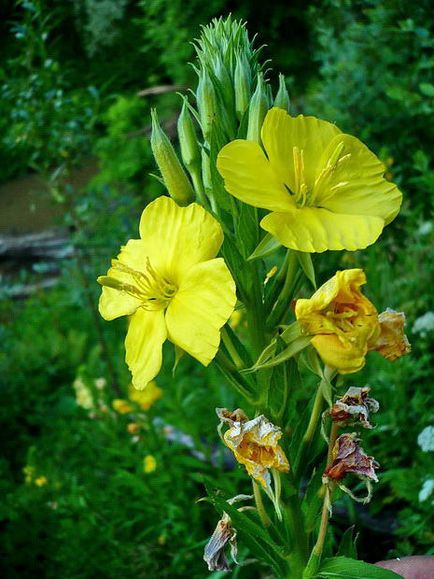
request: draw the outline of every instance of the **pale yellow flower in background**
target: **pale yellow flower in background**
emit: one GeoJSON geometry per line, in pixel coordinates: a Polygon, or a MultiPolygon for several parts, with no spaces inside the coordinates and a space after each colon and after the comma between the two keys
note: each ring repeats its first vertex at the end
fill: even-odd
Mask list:
{"type": "Polygon", "coordinates": [[[296,317],[305,333],[313,336],[311,343],[318,352],[324,363],[342,374],[355,372],[361,369],[365,363],[365,356],[380,334],[380,328],[376,307],[360,292],[360,287],[366,283],[366,277],[362,269],[351,269],[338,272],[315,292],[310,299],[297,299],[295,310],[296,317]]]}
{"type": "Polygon", "coordinates": [[[401,205],[402,195],[395,185],[384,178],[385,166],[361,141],[354,137],[343,133],[333,124],[316,118],[302,115],[293,118],[282,109],[273,108],[267,114],[262,127],[261,135],[264,151],[257,142],[245,140],[235,140],[223,147],[218,156],[217,167],[224,180],[226,190],[242,202],[271,211],[261,220],[261,227],[275,237],[286,247],[304,252],[322,252],[326,250],[353,250],[362,249],[375,242],[385,226],[395,218],[401,205]]]}
{"type": "Polygon", "coordinates": [[[112,407],[117,413],[121,414],[125,414],[133,412],[134,410],[133,406],[126,400],[122,399],[114,399],[112,402],[112,407]]]}
{"type": "Polygon", "coordinates": [[[127,363],[132,373],[132,381],[135,388],[142,389],[157,375],[161,367],[163,342],[168,339],[206,366],[213,360],[220,345],[220,330],[230,317],[236,303],[236,290],[234,281],[223,259],[215,258],[223,241],[223,233],[220,225],[211,214],[194,202],[187,207],[179,207],[170,197],[159,197],[144,209],[140,223],[140,239],[131,240],[123,247],[106,275],[97,279],[103,287],[98,310],[107,321],[124,315],[131,316],[125,344],[127,363]]]}
{"type": "Polygon", "coordinates": [[[282,435],[282,431],[264,416],[260,415],[250,421],[240,409],[232,413],[226,409],[217,409],[217,414],[221,420],[230,426],[223,436],[223,441],[232,451],[237,461],[244,465],[249,475],[253,477],[263,488],[269,488],[271,480],[269,470],[274,469],[283,472],[289,472],[289,464],[283,449],[278,443],[282,435]]]}
{"type": "Polygon", "coordinates": [[[25,476],[25,483],[28,484],[32,483],[36,474],[36,470],[34,466],[26,465],[23,469],[23,473],[25,476]]]}
{"type": "Polygon", "coordinates": [[[148,455],[144,457],[143,466],[143,470],[145,474],[149,474],[155,471],[157,467],[157,463],[155,457],[152,455],[148,455]]]}
{"type": "Polygon", "coordinates": [[[157,400],[161,398],[163,394],[163,390],[157,386],[156,381],[151,381],[144,390],[138,390],[131,384],[128,389],[128,393],[129,399],[137,403],[144,410],[148,410],[157,400]]]}
{"type": "Polygon", "coordinates": [[[89,388],[83,381],[79,376],[74,382],[73,386],[75,393],[76,401],[77,405],[81,407],[86,410],[90,410],[94,409],[94,400],[91,392],[89,388]]]}
{"type": "Polygon", "coordinates": [[[391,309],[388,309],[379,315],[380,335],[377,340],[373,345],[371,349],[380,353],[386,359],[392,361],[397,359],[407,354],[411,351],[411,346],[404,332],[405,320],[405,314],[402,312],[398,312],[391,309]]]}

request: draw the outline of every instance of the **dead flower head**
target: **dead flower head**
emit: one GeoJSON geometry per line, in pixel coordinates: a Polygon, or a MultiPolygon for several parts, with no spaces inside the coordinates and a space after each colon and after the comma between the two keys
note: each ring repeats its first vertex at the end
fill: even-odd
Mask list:
{"type": "Polygon", "coordinates": [[[327,468],[324,473],[324,479],[336,482],[340,481],[348,474],[352,473],[364,480],[379,482],[375,471],[379,466],[373,457],[368,456],[364,451],[359,444],[360,440],[357,437],[355,433],[345,433],[338,438],[333,449],[333,461],[327,468]]]}
{"type": "Polygon", "coordinates": [[[389,308],[378,316],[378,320],[380,325],[380,334],[377,340],[371,349],[378,352],[386,359],[392,361],[397,359],[407,354],[411,351],[411,346],[404,332],[405,320],[405,314],[402,312],[397,312],[389,308]]]}
{"type": "Polygon", "coordinates": [[[232,557],[236,562],[237,549],[236,532],[231,525],[231,518],[224,512],[222,517],[218,522],[216,527],[210,539],[205,547],[203,559],[207,563],[209,571],[229,571],[230,567],[225,554],[225,549],[228,543],[230,544],[232,557]]]}
{"type": "Polygon", "coordinates": [[[356,387],[350,387],[344,395],[340,397],[330,409],[329,414],[333,421],[345,425],[360,422],[363,427],[371,429],[372,427],[369,420],[369,414],[378,412],[379,406],[378,402],[375,399],[367,397],[371,389],[367,386],[362,388],[356,387]]]}
{"type": "Polygon", "coordinates": [[[269,470],[274,469],[284,472],[289,472],[289,464],[282,447],[277,443],[282,435],[282,431],[261,414],[250,421],[242,410],[238,409],[233,412],[226,409],[217,409],[216,412],[222,422],[230,426],[222,437],[223,441],[232,451],[237,461],[245,466],[248,473],[264,488],[270,488],[271,481],[269,470]]]}

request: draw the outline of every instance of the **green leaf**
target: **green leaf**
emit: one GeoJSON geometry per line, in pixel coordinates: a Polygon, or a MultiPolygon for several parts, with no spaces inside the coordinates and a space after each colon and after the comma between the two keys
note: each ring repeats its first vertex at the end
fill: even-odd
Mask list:
{"type": "Polygon", "coordinates": [[[338,556],[342,556],[349,557],[355,559],[357,558],[357,554],[356,543],[358,535],[354,536],[354,532],[355,526],[353,525],[346,530],[342,537],[337,553],[338,556]]]}
{"type": "Polygon", "coordinates": [[[335,557],[337,558],[326,559],[321,566],[317,576],[322,577],[339,578],[352,579],[402,579],[401,576],[389,570],[351,558],[345,557],[335,557]]]}
{"type": "Polygon", "coordinates": [[[434,85],[430,83],[419,83],[419,88],[421,92],[424,96],[430,97],[434,97],[434,85]]]}
{"type": "Polygon", "coordinates": [[[258,242],[259,235],[258,228],[258,220],[257,209],[241,202],[240,207],[239,215],[236,226],[237,230],[237,238],[244,249],[243,253],[246,258],[251,254],[258,242]]]}
{"type": "Polygon", "coordinates": [[[312,259],[310,254],[305,252],[301,252],[297,251],[296,254],[301,267],[304,273],[309,280],[312,284],[315,291],[317,288],[315,275],[315,271],[313,265],[312,259]]]}
{"type": "Polygon", "coordinates": [[[247,373],[256,371],[260,369],[270,368],[280,364],[288,360],[308,346],[310,343],[310,337],[301,337],[296,339],[286,348],[284,350],[269,361],[261,364],[256,364],[252,368],[245,371],[247,373]]]}
{"type": "Polygon", "coordinates": [[[269,233],[267,233],[260,242],[252,254],[248,257],[248,261],[252,261],[257,259],[264,258],[271,255],[281,247],[281,245],[279,241],[269,233]]]}

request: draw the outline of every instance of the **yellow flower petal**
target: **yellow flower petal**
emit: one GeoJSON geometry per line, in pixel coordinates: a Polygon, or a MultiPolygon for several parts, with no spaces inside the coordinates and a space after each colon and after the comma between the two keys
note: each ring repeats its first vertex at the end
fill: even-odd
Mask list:
{"type": "MultiPolygon", "coordinates": [[[[267,114],[262,129],[261,138],[270,163],[282,182],[287,184],[294,194],[296,189],[296,177],[294,151],[294,147],[303,152],[304,176],[306,184],[309,188],[313,186],[323,150],[331,142],[333,138],[341,132],[336,126],[328,122],[309,116],[300,115],[296,117],[292,117],[281,108],[273,108],[267,114]]],[[[256,169],[251,168],[256,174],[256,169]]]]}
{"type": "Polygon", "coordinates": [[[126,361],[132,374],[132,382],[134,387],[140,390],[144,389],[149,382],[157,375],[161,367],[162,361],[162,346],[167,336],[166,324],[164,318],[163,310],[149,311],[140,308],[131,316],[127,336],[125,341],[126,355],[126,361]]]}
{"type": "Polygon", "coordinates": [[[202,207],[195,203],[185,207],[179,207],[171,198],[162,196],[148,205],[143,212],[140,223],[140,236],[146,241],[147,253],[152,265],[157,269],[160,274],[169,278],[172,283],[180,284],[182,276],[191,267],[200,262],[214,258],[218,252],[223,241],[223,233],[220,225],[216,219],[202,207]]]}
{"type": "Polygon", "coordinates": [[[217,167],[224,180],[226,190],[241,201],[254,206],[268,209],[272,211],[285,211],[293,206],[293,201],[283,182],[273,168],[258,143],[244,140],[235,140],[221,149],[217,159],[217,167]]]}
{"type": "Polygon", "coordinates": [[[324,169],[323,174],[318,176],[313,192],[315,204],[336,213],[345,214],[350,210],[352,214],[381,217],[387,225],[395,218],[399,211],[402,200],[402,194],[394,184],[383,178],[385,168],[382,162],[358,139],[350,135],[342,134],[336,136],[330,143],[322,155],[320,166],[324,169]],[[333,170],[326,170],[327,163],[331,160],[335,165],[333,170]]]}
{"type": "Polygon", "coordinates": [[[232,277],[223,259],[217,258],[197,265],[191,268],[169,306],[166,313],[166,321],[169,339],[204,365],[208,365],[216,354],[220,341],[220,328],[226,323],[234,309],[236,301],[235,285],[232,277]]]}
{"type": "Polygon", "coordinates": [[[352,251],[362,249],[375,242],[382,230],[384,225],[383,219],[378,217],[348,214],[337,214],[325,209],[313,207],[305,207],[301,208],[294,208],[283,213],[270,213],[261,220],[261,227],[272,234],[286,247],[304,252],[322,252],[328,250],[339,250],[346,249],[352,251]]]}
{"type": "MultiPolygon", "coordinates": [[[[139,299],[129,294],[125,291],[108,287],[103,287],[99,302],[99,311],[102,317],[109,321],[121,316],[133,314],[141,303],[139,299]]],[[[147,248],[144,240],[129,240],[127,244],[123,246],[117,258],[121,263],[135,270],[140,271],[144,269],[147,252],[147,248]]],[[[134,285],[131,275],[112,267],[108,271],[106,277],[111,278],[121,283],[134,285]]]]}

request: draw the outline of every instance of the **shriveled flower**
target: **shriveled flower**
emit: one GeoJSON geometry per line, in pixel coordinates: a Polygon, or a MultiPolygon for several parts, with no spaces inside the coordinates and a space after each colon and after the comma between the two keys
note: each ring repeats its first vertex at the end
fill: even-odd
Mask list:
{"type": "Polygon", "coordinates": [[[161,398],[163,394],[163,390],[157,386],[156,381],[151,381],[144,390],[138,390],[131,384],[128,389],[128,393],[129,399],[135,402],[144,410],[149,410],[157,400],[161,398]]]}
{"type": "Polygon", "coordinates": [[[377,317],[380,325],[380,334],[376,342],[372,345],[371,349],[380,353],[385,359],[393,361],[407,354],[411,351],[411,346],[406,335],[404,334],[405,316],[404,312],[398,312],[388,308],[377,317]]]}
{"type": "Polygon", "coordinates": [[[385,226],[395,218],[401,205],[402,195],[395,185],[384,178],[385,166],[358,138],[342,133],[334,124],[312,117],[300,115],[294,118],[281,109],[273,108],[267,114],[262,127],[261,136],[263,148],[256,142],[248,140],[236,140],[223,147],[218,156],[217,167],[224,180],[227,191],[245,203],[272,211],[261,220],[261,227],[276,237],[281,244],[289,248],[305,252],[322,252],[326,250],[353,250],[362,249],[375,242],[385,226]]]}
{"type": "Polygon", "coordinates": [[[373,304],[361,293],[360,288],[366,281],[366,277],[362,269],[349,269],[338,272],[329,280],[318,289],[310,299],[297,299],[295,309],[296,317],[305,333],[313,336],[311,342],[319,354],[325,364],[337,370],[341,374],[352,373],[361,369],[365,363],[365,357],[371,345],[378,338],[380,331],[377,311],[373,304]]]}
{"type": "Polygon", "coordinates": [[[369,416],[370,412],[375,413],[379,410],[379,404],[375,399],[367,397],[370,391],[370,387],[350,387],[345,394],[338,399],[328,412],[333,421],[345,425],[352,423],[359,423],[366,428],[371,429],[372,427],[369,420],[369,416]]]}
{"type": "Polygon", "coordinates": [[[237,550],[236,533],[231,524],[231,518],[224,512],[222,517],[218,522],[216,527],[210,539],[205,547],[204,551],[203,560],[207,563],[209,571],[230,571],[230,566],[225,554],[225,547],[229,544],[231,548],[231,555],[234,560],[236,560],[237,550]]]}
{"type": "Polygon", "coordinates": [[[380,467],[373,457],[368,456],[360,446],[359,441],[355,433],[345,433],[338,438],[333,449],[333,461],[326,469],[324,473],[325,479],[331,480],[337,482],[341,481],[347,474],[353,474],[362,479],[377,482],[379,481],[374,470],[380,467]]]}
{"type": "Polygon", "coordinates": [[[248,473],[264,488],[270,488],[271,480],[269,470],[274,469],[283,472],[289,472],[289,463],[282,448],[278,443],[282,435],[281,429],[272,424],[265,416],[260,415],[250,421],[241,409],[232,412],[226,409],[217,409],[217,414],[221,420],[230,426],[223,436],[223,441],[232,451],[237,461],[245,466],[248,473]]]}
{"type": "Polygon", "coordinates": [[[132,373],[132,381],[135,388],[142,389],[157,375],[161,367],[163,342],[168,339],[206,366],[216,355],[220,341],[220,329],[230,317],[236,302],[235,283],[223,259],[215,258],[223,241],[223,234],[220,224],[204,209],[195,203],[181,208],[170,198],[162,196],[150,203],[143,212],[140,223],[140,239],[131,240],[123,247],[106,275],[97,279],[103,287],[98,310],[107,321],[124,315],[131,316],[125,344],[127,363],[132,373]]]}

